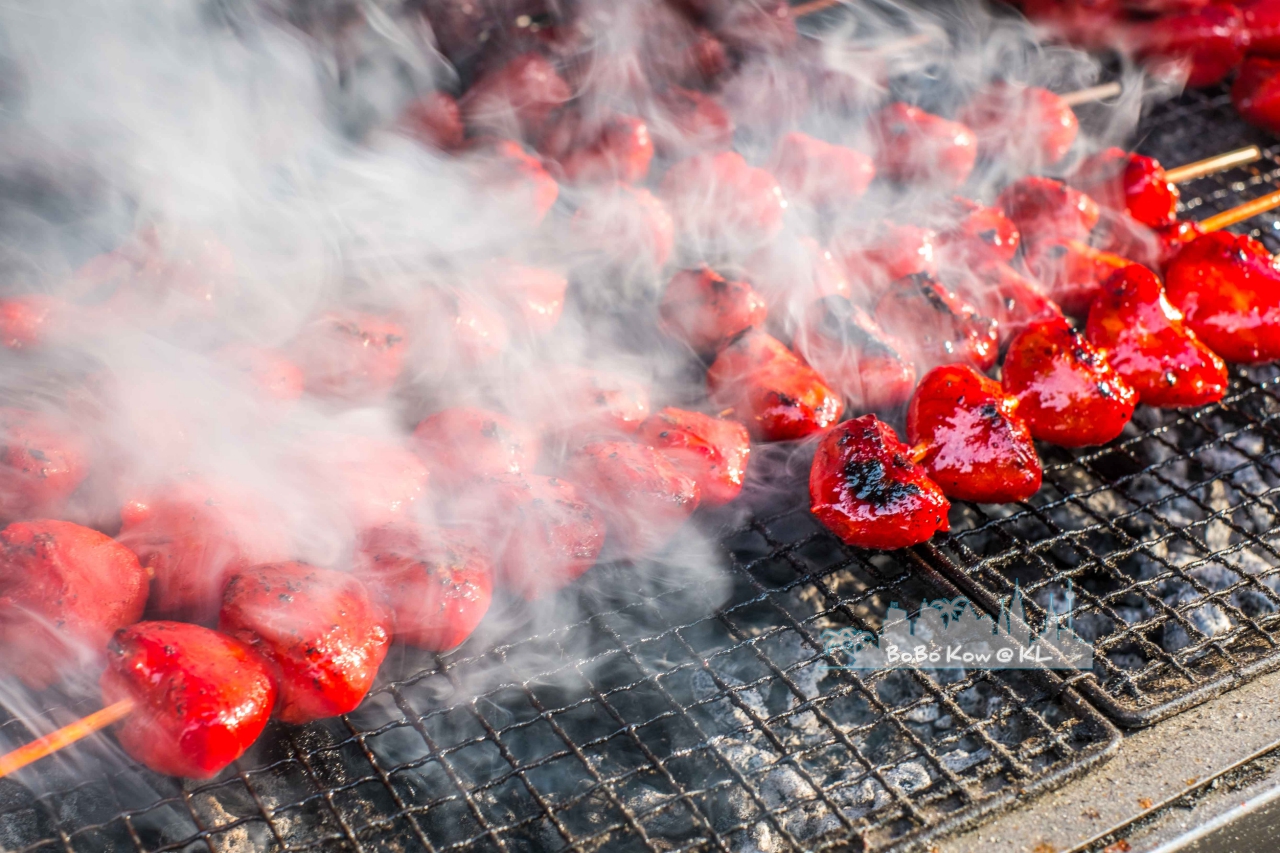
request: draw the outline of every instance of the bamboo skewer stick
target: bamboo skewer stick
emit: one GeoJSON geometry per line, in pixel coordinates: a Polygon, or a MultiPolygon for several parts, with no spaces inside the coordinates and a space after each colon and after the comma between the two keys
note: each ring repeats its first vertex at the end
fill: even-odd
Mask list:
{"type": "Polygon", "coordinates": [[[847,0],[809,0],[809,2],[798,4],[792,7],[791,12],[794,18],[800,18],[817,13],[844,3],[847,0]]]}
{"type": "Polygon", "coordinates": [[[39,738],[0,757],[0,777],[6,776],[126,717],[135,707],[132,699],[123,699],[73,722],[49,734],[39,738]]]}
{"type": "Polygon", "coordinates": [[[1237,166],[1244,165],[1257,161],[1263,157],[1260,150],[1255,144],[1242,148],[1209,157],[1204,159],[1166,170],[1165,175],[1168,181],[1177,184],[1184,183],[1237,166]]]}
{"type": "Polygon", "coordinates": [[[1267,211],[1280,207],[1280,189],[1202,220],[1198,224],[1203,231],[1208,232],[1221,230],[1235,224],[1242,222],[1267,211]]]}
{"type": "Polygon", "coordinates": [[[1072,107],[1103,100],[1120,95],[1123,91],[1122,86],[1118,81],[1102,84],[1062,94],[1060,97],[1063,102],[1072,107]]]}

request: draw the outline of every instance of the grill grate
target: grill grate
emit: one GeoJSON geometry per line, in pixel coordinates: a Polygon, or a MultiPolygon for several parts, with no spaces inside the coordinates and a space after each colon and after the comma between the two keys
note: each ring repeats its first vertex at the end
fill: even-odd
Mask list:
{"type": "MultiPolygon", "coordinates": [[[[1103,711],[1126,725],[1147,725],[1280,665],[1280,432],[1280,369],[1272,366],[1237,372],[1224,402],[1195,411],[1162,412],[1142,406],[1124,436],[1107,447],[1075,451],[1042,447],[1046,486],[1026,505],[999,507],[965,506],[953,513],[953,533],[929,546],[930,553],[965,592],[990,609],[1010,599],[1020,583],[1034,620],[1066,610],[1065,588],[1069,579],[1077,593],[1071,608],[1078,632],[1096,646],[1094,679],[1081,682],[1080,690],[1103,711]]],[[[1185,217],[1199,219],[1274,188],[1280,178],[1279,147],[1235,116],[1226,90],[1192,91],[1158,108],[1142,123],[1147,135],[1140,149],[1172,165],[1255,142],[1265,151],[1262,161],[1183,186],[1185,217]]],[[[1253,232],[1274,252],[1280,248],[1280,219],[1270,213],[1253,232]]]]}
{"type": "MultiPolygon", "coordinates": [[[[917,844],[1103,760],[1119,735],[1051,674],[1025,671],[848,672],[824,649],[818,635],[826,627],[878,628],[890,601],[915,602],[958,594],[915,554],[872,555],[845,548],[800,510],[754,522],[727,538],[732,595],[718,608],[719,584],[676,584],[615,602],[578,624],[471,657],[436,660],[411,676],[385,684],[352,716],[296,729],[275,726],[235,768],[213,782],[181,784],[132,767],[106,741],[57,757],[22,777],[32,788],[0,780],[0,845],[9,850],[269,850],[524,851],[559,850],[711,851],[819,849],[855,838],[868,848],[917,844]],[[460,687],[483,670],[495,686],[470,700],[460,687]],[[549,665],[535,675],[520,671],[531,649],[549,665]]],[[[31,738],[16,719],[4,729],[14,741],[31,738]]],[[[393,669],[413,672],[422,662],[404,660],[393,669]]],[[[614,589],[622,578],[603,578],[598,586],[614,589]]]]}

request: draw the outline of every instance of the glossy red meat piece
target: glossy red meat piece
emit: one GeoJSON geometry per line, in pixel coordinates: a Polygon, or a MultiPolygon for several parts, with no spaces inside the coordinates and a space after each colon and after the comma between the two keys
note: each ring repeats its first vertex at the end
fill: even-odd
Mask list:
{"type": "Polygon", "coordinates": [[[886,333],[903,344],[918,372],[948,363],[970,363],[985,371],[994,365],[998,355],[998,326],[992,318],[983,316],[933,276],[916,275],[897,280],[877,303],[873,316],[886,333]]]}
{"type": "Polygon", "coordinates": [[[0,519],[11,521],[43,516],[61,516],[65,510],[68,500],[89,473],[89,453],[85,439],[68,424],[48,414],[14,407],[0,407],[0,519]]]}
{"type": "Polygon", "coordinates": [[[468,370],[490,364],[500,358],[509,346],[511,337],[509,325],[497,299],[479,289],[455,288],[430,288],[423,291],[416,314],[414,345],[409,357],[417,372],[443,378],[459,370],[468,370]]]}
{"type": "Polygon", "coordinates": [[[1114,369],[1136,389],[1143,404],[1159,407],[1197,406],[1218,401],[1224,396],[1228,381],[1225,363],[1198,339],[1183,322],[1181,314],[1167,300],[1159,279],[1144,267],[1133,265],[1114,274],[1104,285],[1089,313],[1086,334],[1091,344],[1105,351],[1114,369]]]}
{"type": "Polygon", "coordinates": [[[1123,257],[1154,270],[1163,270],[1185,245],[1205,233],[1196,222],[1185,220],[1178,220],[1169,225],[1153,230],[1137,222],[1126,214],[1117,214],[1104,217],[1104,221],[1093,234],[1093,242],[1097,248],[1123,257]]]}
{"type": "Polygon", "coordinates": [[[871,231],[853,230],[839,234],[832,241],[833,248],[841,260],[850,280],[865,283],[875,296],[889,283],[911,275],[937,276],[938,268],[936,246],[937,234],[933,230],[910,225],[885,223],[871,231]]]}
{"type": "Polygon", "coordinates": [[[1241,11],[1231,3],[1217,2],[1197,11],[1163,17],[1152,21],[1135,23],[1129,29],[1129,39],[1142,57],[1177,60],[1188,65],[1187,86],[1206,87],[1222,81],[1243,59],[1248,37],[1241,11]]]}
{"type": "Polygon", "coordinates": [[[1021,0],[1020,5],[1025,15],[1039,26],[1051,31],[1066,42],[1084,47],[1107,47],[1114,43],[1116,29],[1124,15],[1120,0],[1021,0]]]}
{"type": "Polygon", "coordinates": [[[1240,3],[1245,30],[1247,34],[1247,51],[1251,55],[1280,58],[1280,0],[1254,0],[1240,3]]]}
{"type": "Polygon", "coordinates": [[[404,367],[407,345],[405,327],[389,317],[354,311],[333,311],[322,315],[303,328],[288,350],[290,356],[304,372],[306,391],[321,396],[357,401],[376,400],[385,397],[396,384],[404,367]]]}
{"type": "Polygon", "coordinates": [[[654,113],[650,118],[650,131],[658,153],[667,158],[676,158],[702,151],[720,151],[729,148],[732,143],[735,128],[732,118],[723,105],[710,94],[677,86],[670,86],[657,96],[654,113]]]}
{"type": "Polygon", "coordinates": [[[1040,241],[1070,239],[1085,240],[1099,220],[1101,213],[1097,203],[1087,195],[1059,181],[1048,178],[1033,176],[1020,179],[1001,192],[996,203],[1016,225],[1028,247],[1040,241]]]}
{"type": "Polygon", "coordinates": [[[801,66],[791,60],[780,62],[774,57],[755,55],[740,63],[721,85],[719,98],[739,130],[745,130],[748,138],[766,143],[799,126],[810,112],[809,78],[801,66]]]}
{"type": "Polygon", "coordinates": [[[696,270],[681,270],[668,283],[659,306],[663,331],[701,353],[714,353],[730,340],[744,331],[762,325],[767,317],[766,303],[749,282],[728,279],[707,267],[696,270]]]}
{"type": "Polygon", "coordinates": [[[785,233],[750,256],[742,263],[748,278],[768,302],[773,325],[781,328],[783,336],[790,337],[790,326],[810,301],[830,295],[851,296],[851,287],[842,265],[832,252],[810,237],[785,233]]]}
{"type": "Polygon", "coordinates": [[[915,384],[916,374],[914,366],[901,355],[901,345],[891,339],[867,313],[842,296],[829,296],[812,302],[805,312],[793,342],[793,349],[844,397],[850,410],[880,412],[905,404],[915,384]]]}
{"type": "Polygon", "coordinates": [[[1151,228],[1159,228],[1171,225],[1176,221],[1176,210],[1180,197],[1179,188],[1166,179],[1164,169],[1157,160],[1111,147],[1084,160],[1071,179],[1071,183],[1101,204],[1114,210],[1124,210],[1135,220],[1151,228]]]}
{"type": "Polygon", "coordinates": [[[656,551],[665,545],[684,524],[699,505],[700,493],[696,480],[681,471],[654,448],[625,440],[591,443],[579,449],[568,464],[567,478],[577,485],[579,494],[604,517],[610,537],[626,556],[638,556],[656,551]]]}
{"type": "Polygon", "coordinates": [[[920,464],[949,498],[984,503],[1006,503],[1029,499],[1041,486],[1042,470],[1028,426],[1016,412],[1017,402],[996,382],[965,365],[948,365],[931,370],[920,382],[907,411],[907,437],[913,445],[924,445],[925,454],[920,464]]]}
{"type": "Polygon", "coordinates": [[[540,453],[540,441],[535,431],[500,413],[475,407],[455,406],[438,411],[421,421],[413,432],[413,444],[415,451],[430,471],[432,480],[444,489],[454,489],[477,477],[516,473],[530,473],[533,469],[540,453]]]}
{"type": "MultiPolygon", "coordinates": [[[[1060,308],[1048,296],[1037,282],[1020,273],[1006,262],[986,261],[975,264],[969,271],[970,276],[961,276],[963,283],[957,283],[956,288],[981,316],[990,317],[996,321],[1000,348],[1004,347],[1027,326],[1033,323],[1062,316],[1060,308]]],[[[944,269],[944,276],[949,283],[957,271],[944,269]]]]}
{"type": "Polygon", "coordinates": [[[71,306],[60,298],[41,294],[30,294],[0,299],[0,344],[11,350],[29,349],[46,343],[59,331],[72,310],[71,306]]]}
{"type": "Polygon", "coordinates": [[[1166,274],[1167,299],[1184,315],[1187,324],[1209,348],[1229,362],[1256,364],[1280,359],[1280,266],[1261,243],[1251,237],[1220,231],[1202,236],[1187,245],[1169,265],[1166,274]]]}
{"type": "Polygon", "coordinates": [[[1014,258],[1021,243],[1021,235],[1016,226],[999,207],[989,207],[959,196],[953,196],[943,207],[940,213],[948,222],[947,226],[938,229],[935,242],[939,251],[965,262],[994,261],[1009,262],[1014,258]]]}
{"type": "Polygon", "coordinates": [[[1037,245],[1027,253],[1025,260],[1027,268],[1042,285],[1050,298],[1059,305],[1063,312],[1071,316],[1084,317],[1101,289],[1102,285],[1112,274],[1131,265],[1132,260],[1096,249],[1079,240],[1048,240],[1037,245]]]}
{"type": "Polygon", "coordinates": [[[139,497],[127,501],[121,509],[122,527],[117,540],[134,552],[153,576],[149,612],[162,616],[180,618],[186,621],[211,622],[217,613],[221,591],[228,575],[254,564],[286,558],[289,544],[273,522],[267,504],[248,490],[226,484],[213,484],[194,477],[184,477],[164,484],[139,497]]]}
{"type": "Polygon", "coordinates": [[[451,95],[437,90],[429,92],[411,101],[403,110],[399,119],[399,127],[411,137],[426,145],[445,151],[457,150],[464,142],[465,130],[459,105],[451,95]]]}
{"type": "MultiPolygon", "coordinates": [[[[357,530],[396,522],[413,515],[418,502],[426,496],[430,472],[416,454],[397,438],[384,438],[339,432],[318,432],[307,436],[306,443],[298,448],[297,462],[301,467],[299,474],[313,494],[322,498],[330,523],[351,526],[357,530]]],[[[276,557],[252,562],[279,562],[282,558],[276,557]]]]}
{"type": "Polygon", "coordinates": [[[655,149],[646,122],[635,116],[618,114],[602,119],[587,119],[574,111],[562,115],[549,129],[542,139],[539,148],[544,155],[558,162],[565,179],[571,184],[630,183],[640,183],[648,173],[655,149]]]}
{"type": "Polygon", "coordinates": [[[219,359],[232,367],[245,373],[257,389],[268,399],[285,402],[299,399],[304,394],[306,378],[302,369],[283,352],[275,348],[243,344],[231,344],[220,349],[217,354],[219,359]]]}
{"type": "Polygon", "coordinates": [[[484,264],[478,275],[480,286],[488,286],[496,295],[512,325],[531,334],[540,336],[549,333],[559,322],[563,313],[568,282],[564,275],[554,269],[518,263],[508,259],[500,259],[484,264]]]}
{"type": "Polygon", "coordinates": [[[534,422],[543,424],[546,431],[581,441],[596,435],[634,434],[650,412],[650,391],[647,383],[618,372],[563,365],[540,370],[521,383],[520,396],[517,401],[517,414],[524,414],[534,422]]]}
{"type": "Polygon", "coordinates": [[[1033,324],[1011,342],[1002,369],[1002,383],[1006,392],[1018,401],[1017,413],[1026,421],[1034,438],[1067,447],[1078,447],[1104,444],[1118,437],[1132,416],[1138,399],[1137,393],[1110,365],[1105,355],[1093,347],[1080,331],[1074,329],[1062,318],[1033,324]]]}
{"type": "Polygon", "coordinates": [[[820,376],[775,338],[760,332],[752,332],[742,336],[722,349],[708,370],[707,379],[712,398],[717,404],[733,408],[733,417],[745,423],[755,439],[778,441],[800,439],[824,429],[839,420],[844,408],[841,398],[820,376]]]}
{"type": "Polygon", "coordinates": [[[996,82],[977,92],[957,115],[957,120],[970,128],[977,137],[979,154],[985,159],[1009,164],[1019,170],[1038,169],[1055,164],[1062,160],[1073,145],[1079,130],[1078,121],[1072,108],[1053,92],[1036,86],[1022,87],[996,82]]]}
{"type": "Polygon", "coordinates": [[[100,681],[104,704],[130,698],[136,707],[116,728],[117,738],[127,754],[157,773],[196,779],[212,778],[244,753],[265,728],[278,694],[266,662],[246,645],[221,633],[191,623],[143,622],[116,632],[108,647],[108,666],[100,681]]]}
{"type": "Polygon", "coordinates": [[[472,166],[477,182],[484,191],[509,202],[510,208],[518,214],[524,214],[530,226],[540,224],[559,196],[559,185],[538,159],[529,154],[519,143],[508,139],[486,141],[478,145],[472,160],[472,166]]]}
{"type": "Polygon", "coordinates": [[[494,580],[491,556],[475,535],[459,528],[429,528],[422,531],[415,526],[399,525],[369,529],[362,535],[357,551],[357,571],[371,592],[392,616],[395,639],[432,652],[445,652],[463,643],[482,621],[491,604],[494,580]]]}
{"type": "Polygon", "coordinates": [[[1273,133],[1280,132],[1280,59],[1271,59],[1260,57],[1251,57],[1244,63],[1231,88],[1232,103],[1246,121],[1273,133]]]}
{"type": "Polygon", "coordinates": [[[277,685],[276,715],[285,723],[299,724],[351,712],[363,701],[385,656],[391,639],[387,614],[373,599],[363,584],[352,574],[293,562],[257,565],[232,576],[224,589],[218,629],[250,646],[268,662],[277,685]]]}
{"type": "Polygon", "coordinates": [[[924,183],[939,189],[957,188],[967,180],[975,165],[977,156],[977,139],[972,130],[957,122],[950,121],[902,103],[892,103],[871,117],[868,127],[869,136],[879,145],[876,160],[878,172],[893,181],[924,183]]]}
{"type": "Polygon", "coordinates": [[[718,506],[728,503],[738,496],[744,483],[750,452],[750,441],[747,429],[741,423],[687,410],[668,407],[646,419],[637,435],[637,441],[653,446],[669,462],[697,483],[703,505],[718,506]]]}
{"type": "Polygon", "coordinates": [[[579,577],[595,564],[606,537],[605,517],[584,489],[567,479],[525,473],[493,476],[476,481],[462,496],[452,513],[459,521],[479,526],[496,555],[496,579],[501,587],[530,600],[555,592],[579,577]]]}
{"type": "Polygon", "coordinates": [[[949,502],[940,489],[911,458],[911,453],[890,427],[869,414],[838,425],[823,436],[812,463],[809,484],[812,514],[846,544],[856,547],[888,550],[916,545],[931,538],[935,532],[949,530],[949,502]]]}
{"type": "Polygon", "coordinates": [[[572,230],[577,242],[584,250],[604,255],[610,265],[627,269],[638,265],[641,270],[656,270],[665,265],[672,255],[675,241],[675,222],[663,202],[645,188],[619,184],[609,190],[590,194],[578,208],[572,220],[572,230]]]}
{"type": "Polygon", "coordinates": [[[697,245],[704,241],[736,245],[764,243],[779,231],[787,204],[777,180],[767,171],[749,166],[740,154],[732,151],[716,154],[700,154],[676,163],[666,174],[661,185],[661,195],[667,203],[676,223],[678,234],[697,245]]]}
{"type": "Polygon", "coordinates": [[[847,208],[865,193],[875,175],[875,164],[871,157],[855,149],[833,144],[799,132],[791,132],[782,137],[775,150],[772,170],[789,200],[817,208],[847,208]]]}
{"type": "Polygon", "coordinates": [[[570,87],[546,58],[536,53],[525,53],[511,59],[503,66],[485,74],[470,87],[460,100],[460,106],[468,128],[496,133],[501,136],[516,137],[521,133],[537,137],[555,109],[569,100],[573,94],[570,87]]]}
{"type": "Polygon", "coordinates": [[[147,598],[149,578],[132,551],[95,530],[68,522],[44,519],[14,523],[0,531],[0,640],[7,654],[1,668],[35,690],[48,687],[80,660],[98,660],[114,631],[141,618],[147,598]]]}

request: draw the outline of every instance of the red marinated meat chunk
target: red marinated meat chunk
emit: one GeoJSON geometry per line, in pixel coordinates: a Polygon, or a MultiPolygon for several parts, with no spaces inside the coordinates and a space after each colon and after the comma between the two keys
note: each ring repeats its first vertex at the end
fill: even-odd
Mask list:
{"type": "Polygon", "coordinates": [[[469,128],[514,138],[523,133],[530,137],[538,136],[555,109],[569,100],[572,95],[571,89],[548,59],[536,53],[525,53],[511,59],[504,65],[483,75],[461,98],[460,105],[469,128]]]}
{"type": "Polygon", "coordinates": [[[749,166],[743,157],[735,152],[723,152],[718,154],[700,154],[678,162],[668,170],[661,184],[661,195],[667,203],[677,225],[677,234],[696,244],[703,240],[737,246],[752,246],[765,242],[780,231],[787,204],[776,178],[765,170],[749,166]]]}
{"type": "Polygon", "coordinates": [[[864,194],[876,174],[874,160],[864,153],[844,146],[832,144],[800,132],[790,132],[780,140],[774,154],[773,171],[789,200],[805,204],[815,208],[838,209],[849,206],[864,194]]]}
{"type": "Polygon", "coordinates": [[[916,226],[885,223],[871,230],[856,229],[837,234],[832,243],[834,251],[841,260],[850,281],[864,283],[874,296],[880,294],[889,283],[918,274],[937,276],[939,271],[936,254],[937,232],[916,226]]]}
{"type": "Polygon", "coordinates": [[[1220,231],[1202,236],[1185,246],[1169,265],[1166,274],[1166,288],[1169,301],[1184,314],[1187,324],[1210,349],[1230,362],[1249,364],[1264,363],[1280,359],[1280,267],[1263,245],[1249,236],[1220,231]]]}
{"type": "Polygon", "coordinates": [[[953,196],[940,212],[948,221],[947,225],[938,229],[934,242],[940,251],[961,261],[993,261],[1008,262],[1013,260],[1021,243],[1021,235],[1013,221],[998,207],[989,207],[960,196],[953,196]]]}
{"type": "Polygon", "coordinates": [[[1043,241],[1072,239],[1085,240],[1099,220],[1101,212],[1097,203],[1087,195],[1061,182],[1048,178],[1033,176],[1020,179],[1002,191],[996,203],[1016,225],[1024,241],[1029,245],[1043,241]]]}
{"type": "Polygon", "coordinates": [[[1185,326],[1181,314],[1168,302],[1158,277],[1144,267],[1133,265],[1117,272],[1104,284],[1089,313],[1086,334],[1091,344],[1105,351],[1114,369],[1136,389],[1142,403],[1159,407],[1196,406],[1219,401],[1228,389],[1226,364],[1198,339],[1194,332],[1185,326]]]}
{"type": "Polygon", "coordinates": [[[593,442],[579,449],[568,464],[567,478],[577,485],[582,498],[604,515],[610,538],[624,555],[636,557],[661,549],[687,521],[699,504],[700,492],[696,480],[681,471],[652,447],[625,440],[593,442]]]}
{"type": "Polygon", "coordinates": [[[1280,60],[1258,57],[1252,57],[1245,61],[1231,88],[1232,102],[1241,116],[1250,123],[1273,133],[1280,132],[1280,60]]]}
{"type": "Polygon", "coordinates": [[[148,594],[148,575],[132,551],[97,531],[65,521],[37,520],[14,523],[0,531],[0,641],[7,653],[3,668],[36,690],[49,686],[82,658],[98,659],[114,631],[141,619],[148,594]]]}
{"type": "Polygon", "coordinates": [[[499,259],[483,264],[477,276],[478,283],[491,289],[509,321],[506,325],[536,336],[548,334],[558,324],[563,313],[568,283],[567,277],[554,269],[518,263],[508,259],[499,259]]]}
{"type": "Polygon", "coordinates": [[[29,349],[47,343],[52,336],[60,332],[72,309],[70,305],[57,297],[40,294],[30,294],[0,299],[0,344],[11,350],[29,349]]]}
{"type": "Polygon", "coordinates": [[[1043,286],[1049,297],[1060,306],[1063,312],[1071,316],[1084,317],[1107,279],[1116,272],[1133,264],[1129,259],[1094,248],[1079,240],[1050,240],[1038,244],[1027,253],[1025,260],[1027,268],[1043,286]]]}
{"type": "Polygon", "coordinates": [[[663,328],[669,335],[683,341],[699,353],[714,353],[730,340],[745,331],[763,325],[767,317],[766,303],[749,282],[729,279],[706,267],[696,270],[683,270],[675,274],[666,287],[659,308],[663,328]]]}
{"type": "Polygon", "coordinates": [[[88,475],[88,450],[84,438],[60,419],[45,413],[14,407],[0,407],[0,519],[13,521],[41,516],[59,516],[63,514],[72,495],[88,475]]]}
{"type": "Polygon", "coordinates": [[[462,146],[466,134],[459,105],[453,97],[441,91],[431,91],[413,100],[403,110],[399,119],[399,127],[410,136],[426,145],[446,151],[456,150],[462,146]]]}
{"type": "Polygon", "coordinates": [[[732,143],[735,128],[732,118],[722,104],[709,94],[676,86],[670,86],[657,96],[650,129],[658,153],[667,158],[678,158],[702,151],[721,151],[729,148],[732,143]]]}
{"type": "Polygon", "coordinates": [[[535,431],[501,413],[475,407],[457,406],[441,410],[422,420],[413,431],[414,450],[423,461],[436,484],[446,489],[454,489],[477,477],[531,472],[539,457],[540,441],[535,431]]]}
{"type": "Polygon", "coordinates": [[[254,566],[232,576],[224,589],[218,629],[250,646],[268,662],[278,688],[276,714],[285,723],[298,724],[351,712],[363,701],[387,652],[391,637],[385,611],[373,601],[364,585],[351,574],[295,562],[286,562],[254,566]]]}
{"type": "Polygon", "coordinates": [[[730,502],[740,494],[744,483],[750,452],[750,439],[746,427],[736,421],[718,418],[698,412],[668,407],[646,419],[637,435],[637,440],[654,447],[667,461],[696,481],[703,505],[718,506],[730,502]]]}
{"type": "Polygon", "coordinates": [[[1017,403],[999,384],[966,365],[950,365],[934,369],[922,379],[910,403],[907,418],[907,439],[925,450],[921,465],[949,498],[984,503],[1002,503],[1028,500],[1041,486],[1042,469],[1026,422],[1015,413],[1017,403]]]}
{"type": "Polygon", "coordinates": [[[554,205],[559,195],[559,185],[538,159],[527,152],[518,142],[508,139],[496,139],[479,143],[469,159],[474,176],[481,190],[493,197],[503,200],[514,214],[522,216],[531,227],[540,224],[554,205]]]}
{"type": "Polygon", "coordinates": [[[1035,86],[1021,87],[997,81],[976,93],[957,115],[957,120],[970,128],[977,137],[980,156],[988,160],[1008,163],[1019,170],[1038,169],[1058,163],[1065,157],[1075,141],[1079,127],[1074,111],[1063,99],[1051,91],[1035,86]]]}
{"type": "Polygon", "coordinates": [[[304,394],[306,377],[301,368],[283,352],[274,348],[244,344],[231,344],[220,349],[217,354],[221,360],[246,374],[256,388],[268,399],[285,402],[299,399],[304,394]]]}
{"type": "Polygon", "coordinates": [[[493,590],[493,568],[488,549],[482,546],[474,534],[455,528],[430,528],[421,530],[414,526],[397,525],[370,529],[362,535],[357,554],[357,568],[369,589],[392,615],[395,638],[410,645],[434,652],[444,652],[459,646],[475,631],[490,607],[493,590]]]}
{"type": "Polygon", "coordinates": [[[636,116],[618,114],[595,120],[585,118],[576,112],[567,112],[552,126],[540,142],[539,149],[545,156],[558,162],[564,177],[570,184],[637,183],[642,182],[648,173],[655,149],[647,124],[636,116]]]}
{"type": "Polygon", "coordinates": [[[244,753],[263,731],[278,695],[267,662],[245,644],[219,632],[193,624],[161,621],[141,623],[118,631],[108,646],[108,666],[100,681],[105,704],[129,698],[136,707],[116,728],[117,736],[126,753],[157,773],[196,779],[212,778],[244,753]]]}
{"type": "Polygon", "coordinates": [[[1018,413],[1027,423],[1033,438],[1068,447],[1077,447],[1103,444],[1119,436],[1132,416],[1138,399],[1136,391],[1112,368],[1105,355],[1093,347],[1080,331],[1074,329],[1062,318],[1037,323],[1024,330],[1010,344],[1002,370],[1002,383],[1006,392],[1018,401],[1018,413]]]}
{"type": "Polygon", "coordinates": [[[892,103],[871,118],[868,128],[871,137],[877,144],[876,164],[878,173],[895,182],[928,184],[940,188],[957,188],[966,182],[974,167],[978,153],[977,139],[972,130],[960,123],[948,120],[903,103],[892,103]]]}
{"type": "Polygon", "coordinates": [[[304,327],[290,348],[290,355],[304,372],[306,391],[320,396],[361,401],[384,397],[396,384],[403,369],[406,352],[406,331],[401,324],[387,317],[353,311],[338,311],[324,314],[304,327]]]}
{"type": "Polygon", "coordinates": [[[1113,147],[1092,156],[1083,161],[1072,177],[1071,184],[1112,210],[1124,210],[1135,220],[1151,228],[1159,228],[1174,224],[1180,195],[1177,186],[1167,180],[1164,169],[1157,160],[1113,147]]]}
{"type": "Polygon", "coordinates": [[[610,265],[628,270],[637,265],[642,271],[661,269],[671,257],[675,241],[675,222],[663,202],[645,188],[619,184],[609,190],[591,193],[575,212],[571,226],[577,242],[584,251],[603,255],[610,265]]]}
{"type": "Polygon", "coordinates": [[[920,372],[942,364],[970,363],[985,371],[993,366],[998,354],[998,328],[995,319],[983,316],[934,277],[921,274],[897,280],[877,303],[874,316],[877,322],[888,334],[908,349],[905,354],[920,372]]]}
{"type": "Polygon", "coordinates": [[[707,379],[712,398],[717,404],[732,407],[735,418],[745,423],[754,437],[768,442],[800,439],[822,430],[839,420],[843,410],[843,402],[818,374],[775,338],[760,332],[749,332],[723,348],[708,370],[707,379]]]}
{"type": "Polygon", "coordinates": [[[819,444],[811,469],[809,484],[812,514],[849,546],[887,550],[911,546],[928,540],[937,530],[949,531],[949,502],[940,489],[911,458],[911,452],[888,426],[870,414],[842,423],[825,434],[819,444]]]}
{"type": "Polygon", "coordinates": [[[1141,56],[1182,61],[1188,65],[1187,85],[1193,87],[1209,86],[1221,81],[1242,62],[1248,37],[1241,11],[1231,3],[1218,2],[1197,10],[1134,23],[1128,30],[1128,40],[1141,56]]]}
{"type": "Polygon", "coordinates": [[[842,296],[829,296],[815,301],[806,309],[793,341],[793,349],[842,395],[851,410],[880,412],[905,404],[915,384],[916,376],[914,365],[901,355],[901,344],[891,339],[867,313],[842,296]]]}

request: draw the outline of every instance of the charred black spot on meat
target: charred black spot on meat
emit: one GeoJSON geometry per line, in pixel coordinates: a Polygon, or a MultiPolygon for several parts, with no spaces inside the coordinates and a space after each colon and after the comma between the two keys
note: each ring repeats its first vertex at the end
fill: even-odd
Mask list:
{"type": "Polygon", "coordinates": [[[920,488],[912,483],[904,483],[887,476],[885,465],[880,459],[851,459],[845,464],[843,473],[846,485],[853,496],[876,507],[884,507],[904,498],[920,494],[920,488]]]}

